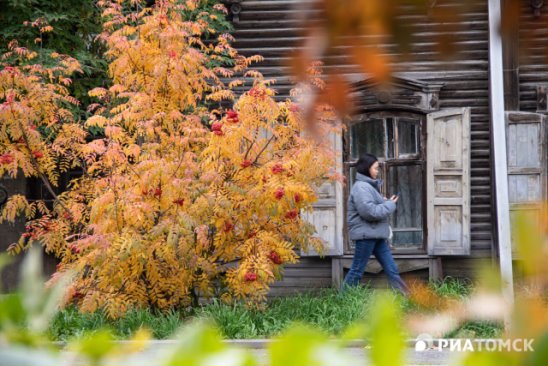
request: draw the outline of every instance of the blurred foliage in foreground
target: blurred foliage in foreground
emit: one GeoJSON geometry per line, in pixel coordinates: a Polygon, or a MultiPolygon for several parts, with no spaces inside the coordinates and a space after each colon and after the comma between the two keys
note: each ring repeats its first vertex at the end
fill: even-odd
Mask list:
{"type": "MultiPolygon", "coordinates": [[[[545,366],[548,361],[548,309],[546,297],[548,282],[545,265],[548,261],[548,222],[546,214],[540,224],[521,217],[516,217],[514,231],[524,276],[514,304],[506,304],[501,296],[497,273],[486,269],[481,269],[482,283],[469,299],[440,302],[428,287],[416,287],[411,298],[423,311],[404,317],[393,296],[387,293],[380,294],[372,300],[371,312],[376,315],[367,322],[358,322],[341,335],[340,342],[331,342],[325,333],[304,325],[294,325],[269,346],[268,359],[260,362],[275,366],[332,365],[357,364],[364,361],[353,359],[344,349],[352,339],[367,339],[371,349],[369,353],[371,364],[397,366],[406,364],[405,339],[425,332],[436,338],[467,320],[476,319],[500,321],[507,315],[511,315],[511,325],[501,338],[510,340],[521,339],[533,339],[533,352],[484,352],[455,353],[454,365],[487,366],[545,366]]],[[[146,349],[150,335],[145,329],[137,332],[129,343],[114,343],[112,334],[107,331],[99,331],[68,342],[65,349],[61,350],[47,340],[46,329],[57,309],[65,283],[61,281],[53,288],[45,289],[42,284],[40,255],[37,250],[31,250],[23,266],[21,293],[0,296],[0,365],[71,365],[76,363],[90,365],[149,365],[151,359],[138,352],[146,349]]],[[[154,353],[154,365],[258,365],[258,361],[250,351],[230,347],[224,343],[218,330],[203,321],[184,326],[175,336],[176,340],[171,346],[154,353]]]]}

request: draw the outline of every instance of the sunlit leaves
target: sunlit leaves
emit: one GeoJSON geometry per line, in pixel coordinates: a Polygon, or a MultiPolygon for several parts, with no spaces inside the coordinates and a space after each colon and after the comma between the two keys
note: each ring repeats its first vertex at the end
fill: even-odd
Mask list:
{"type": "Polygon", "coordinates": [[[337,348],[333,345],[328,344],[326,336],[315,330],[303,325],[297,325],[289,330],[270,345],[271,365],[276,366],[321,365],[344,365],[349,360],[341,353],[337,354],[337,348]]]}
{"type": "MultiPolygon", "coordinates": [[[[89,94],[98,100],[88,110],[93,114],[83,125],[90,131],[102,131],[102,136],[87,142],[84,130],[74,123],[65,123],[59,127],[51,122],[46,127],[64,138],[41,148],[30,149],[31,165],[38,159],[52,180],[58,172],[74,168],[76,160],[82,164],[84,175],[72,181],[69,189],[60,195],[52,210],[12,198],[5,211],[6,218],[13,220],[23,212],[30,218],[39,210],[44,217],[30,222],[23,237],[11,250],[18,252],[34,241],[40,241],[48,251],[61,258],[61,263],[51,281],[55,283],[64,272],[75,271],[65,295],[65,303],[76,303],[83,312],[103,309],[109,317],[117,317],[133,307],[149,307],[163,310],[197,303],[199,297],[216,294],[226,300],[243,299],[254,305],[264,299],[270,284],[281,276],[283,264],[297,261],[296,249],[314,248],[321,253],[321,242],[313,236],[314,228],[300,218],[300,212],[307,210],[316,199],[314,187],[333,177],[330,170],[335,157],[324,141],[303,137],[303,117],[294,102],[276,103],[273,99],[274,91],[258,72],[246,68],[261,57],[240,57],[229,44],[230,37],[224,34],[215,42],[203,43],[202,36],[210,30],[204,13],[190,21],[184,17],[196,4],[165,1],[153,8],[129,11],[119,2],[99,2],[104,12],[104,32],[101,36],[108,46],[109,69],[114,83],[108,88],[94,88],[89,94]],[[227,86],[222,79],[238,73],[255,79],[255,83],[234,105],[233,110],[211,110],[205,103],[233,99],[232,87],[244,87],[243,81],[233,79],[227,86]],[[233,62],[218,66],[229,55],[233,62]],[[53,157],[59,158],[57,166],[52,165],[53,157]]],[[[1,156],[3,166],[15,165],[21,158],[15,154],[1,156]]],[[[5,97],[10,107],[22,98],[14,91],[5,97]]],[[[333,127],[320,120],[319,135],[328,135],[333,127]]],[[[65,122],[64,112],[58,108],[54,115],[65,122]]]]}

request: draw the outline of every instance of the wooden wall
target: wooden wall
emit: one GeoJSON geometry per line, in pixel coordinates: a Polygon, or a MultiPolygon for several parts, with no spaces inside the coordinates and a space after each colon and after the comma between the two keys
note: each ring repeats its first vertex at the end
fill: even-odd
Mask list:
{"type": "MultiPolygon", "coordinates": [[[[23,218],[19,218],[15,223],[9,223],[5,222],[0,225],[0,253],[5,253],[10,244],[17,241],[25,229],[25,222],[23,218]]],[[[18,268],[22,257],[17,257],[12,259],[12,262],[3,269],[0,276],[1,280],[0,285],[0,291],[11,291],[16,285],[18,280],[19,274],[18,268]]],[[[16,194],[26,194],[26,180],[22,177],[18,177],[18,179],[12,179],[7,176],[3,177],[0,177],[0,182],[7,190],[9,196],[16,194]]]]}
{"type": "Polygon", "coordinates": [[[519,35],[518,44],[519,56],[518,60],[519,80],[519,110],[530,112],[537,112],[537,86],[543,84],[548,86],[548,4],[546,4],[540,9],[540,13],[538,17],[535,16],[529,1],[522,1],[519,22],[519,35]]]}
{"type": "MultiPolygon", "coordinates": [[[[10,263],[0,272],[0,293],[13,291],[17,288],[20,274],[20,266],[24,256],[24,253],[9,257],[10,263]]],[[[25,230],[25,219],[20,217],[13,223],[3,222],[0,226],[0,254],[5,254],[8,248],[12,243],[17,242],[21,235],[25,230]]],[[[24,195],[28,198],[30,198],[28,187],[29,180],[20,175],[15,180],[7,176],[0,178],[0,182],[7,190],[9,196],[20,194],[24,195]]],[[[43,261],[43,270],[47,277],[55,271],[56,260],[53,256],[45,255],[43,261]]]]}
{"type": "Polygon", "coordinates": [[[302,258],[299,264],[286,265],[284,268],[284,277],[283,281],[277,281],[272,287],[269,296],[273,297],[289,295],[300,293],[308,290],[313,292],[321,288],[326,288],[331,287],[331,262],[326,259],[313,258],[302,258]]]}
{"type": "MultiPolygon", "coordinates": [[[[471,107],[472,114],[471,127],[471,233],[473,258],[490,257],[492,252],[493,230],[491,188],[491,170],[490,129],[488,103],[488,24],[487,1],[477,1],[464,12],[459,31],[452,33],[460,50],[454,57],[443,59],[435,46],[435,38],[441,34],[435,32],[434,22],[427,12],[405,11],[400,20],[410,22],[415,37],[410,49],[411,56],[402,55],[393,45],[386,45],[394,61],[391,67],[402,76],[430,82],[440,82],[445,84],[440,93],[440,108],[471,107]]],[[[236,48],[245,55],[260,54],[265,57],[265,61],[256,66],[266,77],[276,78],[280,100],[286,98],[292,84],[287,68],[288,54],[297,47],[302,39],[302,22],[297,19],[295,7],[309,1],[305,0],[243,0],[238,22],[234,22],[236,43],[236,48]]],[[[355,79],[362,77],[358,70],[341,56],[335,55],[337,66],[333,68],[355,79]]],[[[442,7],[451,12],[461,4],[461,0],[440,0],[435,3],[435,7],[442,7]]],[[[300,265],[312,272],[319,270],[307,260],[300,265]]],[[[290,270],[285,278],[293,284],[296,280],[290,270]]],[[[446,274],[451,274],[453,269],[459,270],[459,266],[447,266],[446,274]]],[[[447,260],[452,263],[467,260],[467,258],[447,260]]],[[[310,12],[306,17],[315,17],[315,12],[310,12]]],[[[303,276],[303,286],[308,277],[303,276]]]]}

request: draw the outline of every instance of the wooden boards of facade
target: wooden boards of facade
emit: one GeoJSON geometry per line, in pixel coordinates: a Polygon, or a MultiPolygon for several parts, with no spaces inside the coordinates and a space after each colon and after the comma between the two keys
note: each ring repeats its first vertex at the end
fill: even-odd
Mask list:
{"type": "MultiPolygon", "coordinates": [[[[444,31],[437,31],[436,25],[427,13],[407,12],[401,20],[410,22],[415,36],[408,55],[401,53],[391,44],[384,44],[392,58],[392,68],[403,76],[427,82],[444,84],[439,96],[440,109],[470,107],[471,114],[470,133],[470,205],[471,252],[485,253],[492,248],[493,236],[491,168],[491,160],[488,87],[488,25],[487,2],[476,0],[460,20],[461,27],[453,35],[461,51],[450,59],[442,59],[435,46],[435,41],[444,31]]],[[[254,66],[268,78],[275,78],[279,99],[287,98],[293,82],[288,69],[289,52],[295,50],[303,39],[303,23],[298,16],[313,17],[318,15],[313,12],[298,14],[297,7],[311,3],[306,0],[270,0],[252,1],[246,0],[241,2],[242,10],[239,15],[239,21],[234,24],[235,47],[245,55],[262,54],[266,60],[254,66]]],[[[332,55],[334,63],[330,68],[346,75],[354,80],[364,77],[356,66],[350,63],[345,55],[332,55]]],[[[451,9],[460,6],[460,0],[442,0],[433,5],[451,9]]]]}

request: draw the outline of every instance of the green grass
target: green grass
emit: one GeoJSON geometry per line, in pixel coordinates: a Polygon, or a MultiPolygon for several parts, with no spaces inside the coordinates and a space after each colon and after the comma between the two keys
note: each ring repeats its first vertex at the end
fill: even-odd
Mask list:
{"type": "Polygon", "coordinates": [[[436,294],[442,297],[462,298],[470,295],[472,291],[473,287],[472,283],[468,280],[460,279],[458,278],[446,277],[443,281],[430,283],[430,287],[433,289],[436,294]]]}
{"type": "MultiPolygon", "coordinates": [[[[272,299],[263,310],[249,309],[241,304],[227,305],[217,301],[197,308],[171,312],[166,314],[158,313],[148,310],[134,310],[129,312],[122,318],[112,321],[101,312],[90,314],[81,314],[74,308],[65,309],[56,316],[50,328],[49,334],[52,339],[61,341],[80,336],[85,332],[95,331],[106,327],[110,329],[116,338],[127,339],[141,327],[149,329],[155,339],[169,338],[182,324],[196,318],[212,320],[218,327],[226,339],[268,338],[277,335],[294,322],[306,323],[318,328],[332,336],[339,335],[355,322],[375,315],[368,311],[375,291],[368,287],[356,287],[342,293],[334,289],[326,289],[314,294],[306,293],[288,297],[272,299]]],[[[470,336],[481,338],[495,337],[500,334],[500,325],[483,322],[466,323],[465,325],[446,336],[451,337],[470,336]]],[[[471,293],[471,284],[465,281],[448,278],[442,282],[429,284],[440,297],[464,298],[471,293]]],[[[394,299],[404,313],[417,310],[413,303],[399,295],[394,294],[394,299]]]]}
{"type": "Polygon", "coordinates": [[[167,338],[186,321],[196,318],[212,320],[218,326],[225,338],[232,339],[266,338],[277,334],[294,322],[298,321],[314,325],[332,335],[340,334],[344,329],[355,321],[364,317],[373,291],[367,287],[351,288],[343,294],[333,289],[327,289],[315,294],[304,294],[271,300],[264,310],[249,309],[241,304],[227,305],[217,301],[192,310],[178,312],[174,311],[166,314],[145,310],[131,310],[122,318],[115,320],[108,320],[104,313],[100,311],[90,314],[81,314],[73,307],[63,310],[55,317],[48,333],[52,339],[64,341],[81,335],[85,332],[98,330],[106,327],[110,329],[116,338],[125,339],[142,327],[148,328],[156,339],[167,338]]]}
{"type": "Polygon", "coordinates": [[[445,335],[446,338],[496,338],[501,337],[503,332],[503,328],[502,324],[484,321],[476,321],[472,322],[468,322],[457,329],[445,335]]]}
{"type": "Polygon", "coordinates": [[[212,319],[218,325],[226,338],[236,339],[272,337],[282,331],[292,322],[299,322],[311,324],[329,334],[338,335],[352,323],[366,316],[372,290],[367,287],[359,288],[351,289],[342,294],[333,289],[327,289],[315,294],[302,294],[290,297],[275,299],[271,301],[264,311],[250,310],[241,305],[228,306],[218,303],[213,304],[197,310],[196,317],[212,319]]]}
{"type": "Polygon", "coordinates": [[[130,337],[140,328],[146,328],[151,331],[154,338],[159,339],[169,338],[181,325],[188,316],[181,312],[157,313],[146,309],[134,310],[128,311],[124,317],[114,320],[109,320],[104,313],[100,311],[93,313],[79,313],[75,307],[70,307],[57,314],[52,323],[49,330],[49,337],[54,340],[65,341],[75,337],[81,336],[86,332],[109,328],[115,337],[121,339],[126,339],[130,337]]]}

